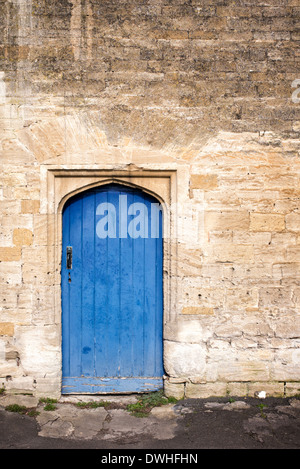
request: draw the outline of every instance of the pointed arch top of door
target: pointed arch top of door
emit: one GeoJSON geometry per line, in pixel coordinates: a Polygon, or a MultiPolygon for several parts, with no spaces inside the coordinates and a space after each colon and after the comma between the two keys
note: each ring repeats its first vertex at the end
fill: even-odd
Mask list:
{"type": "Polygon", "coordinates": [[[121,187],[130,188],[141,191],[157,200],[165,210],[165,208],[168,203],[161,195],[148,188],[124,179],[113,177],[102,180],[99,182],[91,183],[79,188],[72,191],[64,196],[60,202],[58,208],[58,213],[62,213],[63,209],[65,205],[69,200],[75,196],[93,189],[103,188],[108,187],[111,185],[117,185],[121,187]]]}

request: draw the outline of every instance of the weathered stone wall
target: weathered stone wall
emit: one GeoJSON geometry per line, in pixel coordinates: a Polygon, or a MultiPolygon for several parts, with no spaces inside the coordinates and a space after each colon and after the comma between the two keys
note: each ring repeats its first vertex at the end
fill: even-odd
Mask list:
{"type": "Polygon", "coordinates": [[[72,0],[0,0],[0,156],[1,160],[0,191],[1,238],[0,247],[1,308],[0,331],[0,385],[8,389],[55,396],[60,393],[61,361],[59,291],[59,263],[58,195],[63,193],[62,186],[49,186],[49,169],[77,170],[78,175],[87,170],[123,171],[129,177],[135,172],[169,170],[175,171],[176,218],[171,221],[178,230],[172,241],[172,282],[165,282],[173,298],[166,311],[164,348],[165,352],[166,393],[188,397],[226,394],[251,395],[264,388],[270,395],[299,393],[300,363],[300,225],[299,198],[300,190],[299,135],[300,129],[299,4],[298,0],[72,0]]]}

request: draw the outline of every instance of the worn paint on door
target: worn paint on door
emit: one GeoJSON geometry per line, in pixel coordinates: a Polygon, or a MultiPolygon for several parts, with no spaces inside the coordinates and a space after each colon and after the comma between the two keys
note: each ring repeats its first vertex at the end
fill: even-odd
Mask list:
{"type": "Polygon", "coordinates": [[[66,204],[63,211],[63,235],[61,276],[62,280],[62,393],[95,393],[136,392],[156,390],[162,387],[163,365],[163,263],[162,209],[157,200],[144,192],[121,185],[114,184],[92,189],[71,198],[66,204]]]}

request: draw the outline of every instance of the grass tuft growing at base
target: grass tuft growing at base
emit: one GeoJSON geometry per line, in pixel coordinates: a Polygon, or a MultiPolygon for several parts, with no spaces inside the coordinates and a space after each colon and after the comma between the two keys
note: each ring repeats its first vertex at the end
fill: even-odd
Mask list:
{"type": "Polygon", "coordinates": [[[175,404],[178,400],[173,397],[168,398],[164,395],[163,390],[143,395],[142,394],[137,403],[127,405],[127,411],[133,415],[137,417],[147,417],[153,408],[157,407],[171,403],[175,404]]]}

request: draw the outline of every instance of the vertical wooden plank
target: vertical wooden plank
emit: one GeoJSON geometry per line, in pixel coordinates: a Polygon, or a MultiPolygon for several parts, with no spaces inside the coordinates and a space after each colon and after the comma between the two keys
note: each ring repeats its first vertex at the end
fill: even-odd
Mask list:
{"type": "Polygon", "coordinates": [[[62,233],[62,259],[61,263],[62,305],[62,370],[63,376],[69,376],[70,374],[70,320],[69,322],[70,314],[70,286],[68,282],[68,271],[66,267],[66,249],[69,244],[70,211],[69,205],[63,210],[62,223],[63,230],[62,233]]]}
{"type": "MultiPolygon", "coordinates": [[[[107,252],[108,242],[107,238],[100,238],[96,233],[95,242],[95,251],[94,255],[95,259],[95,276],[94,280],[95,286],[95,332],[95,375],[104,377],[108,376],[107,361],[108,363],[107,346],[108,346],[106,338],[107,332],[107,312],[108,306],[107,302],[108,292],[108,263],[107,252]]],[[[95,191],[96,211],[99,204],[107,203],[107,192],[101,191],[95,191]]],[[[96,215],[96,226],[101,217],[96,215]]]]}
{"type": "Polygon", "coordinates": [[[107,253],[108,265],[107,274],[107,283],[106,287],[108,291],[107,304],[107,318],[106,331],[107,353],[108,376],[120,376],[119,363],[119,339],[120,327],[119,328],[120,319],[120,249],[118,236],[114,236],[114,233],[118,234],[119,217],[118,210],[118,204],[119,192],[113,187],[108,193],[108,202],[115,210],[114,214],[115,216],[116,230],[112,230],[112,235],[108,236],[107,253]]]}
{"type": "MultiPolygon", "coordinates": [[[[157,280],[156,277],[156,262],[157,258],[156,243],[156,239],[151,239],[151,232],[150,235],[145,241],[145,257],[147,260],[144,283],[145,287],[145,298],[144,321],[144,372],[145,376],[155,376],[155,345],[157,334],[155,326],[156,302],[156,297],[155,293],[157,280]]],[[[149,212],[149,221],[151,218],[151,203],[149,200],[145,199],[149,212]]]]}
{"type": "Polygon", "coordinates": [[[159,236],[156,240],[156,293],[155,291],[156,299],[156,310],[155,314],[156,318],[155,324],[156,336],[156,368],[153,376],[163,376],[164,372],[163,359],[163,216],[162,212],[159,212],[159,225],[158,229],[159,233],[159,236]]]}
{"type": "Polygon", "coordinates": [[[73,249],[73,258],[72,269],[70,272],[71,283],[70,284],[70,362],[70,376],[81,376],[81,339],[82,325],[81,321],[82,303],[82,198],[77,198],[70,206],[70,244],[73,249]]]}
{"type": "Polygon", "coordinates": [[[94,248],[94,242],[95,232],[94,228],[95,214],[95,192],[88,192],[82,196],[82,342],[81,346],[82,360],[82,373],[86,376],[94,376],[94,298],[95,276],[94,265],[95,261],[94,248]]]}
{"type": "MultiPolygon", "coordinates": [[[[120,292],[120,348],[121,352],[120,357],[120,367],[122,376],[128,377],[133,376],[133,349],[132,345],[133,329],[132,325],[133,307],[133,239],[128,234],[126,220],[126,238],[125,235],[125,228],[123,232],[124,237],[120,238],[120,267],[121,271],[120,292]]],[[[119,207],[122,212],[123,217],[127,219],[128,208],[133,202],[133,195],[132,191],[123,189],[120,193],[122,197],[119,207]]]]}
{"type": "MultiPolygon", "coordinates": [[[[131,322],[132,332],[132,351],[134,376],[143,376],[143,366],[144,344],[144,330],[143,317],[145,297],[145,239],[141,237],[137,237],[133,239],[133,293],[134,297],[133,301],[132,318],[131,322]]],[[[133,199],[134,203],[143,203],[143,197],[135,191],[133,199]]]]}
{"type": "Polygon", "coordinates": [[[144,354],[144,370],[145,376],[162,376],[163,372],[162,365],[162,318],[163,314],[162,305],[162,213],[151,209],[151,204],[156,202],[151,198],[145,198],[145,203],[147,203],[149,214],[149,223],[151,220],[151,232],[145,243],[145,256],[147,263],[145,273],[145,293],[144,330],[145,349],[144,354]]]}

